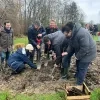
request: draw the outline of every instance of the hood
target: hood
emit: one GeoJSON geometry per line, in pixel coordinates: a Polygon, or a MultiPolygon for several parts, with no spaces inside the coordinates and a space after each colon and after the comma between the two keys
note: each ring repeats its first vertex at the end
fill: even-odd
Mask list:
{"type": "Polygon", "coordinates": [[[21,54],[22,54],[26,55],[26,51],[25,48],[19,48],[16,52],[16,53],[21,54]]]}
{"type": "Polygon", "coordinates": [[[75,23],[72,31],[72,38],[75,36],[81,27],[81,24],[77,23],[75,23]]]}

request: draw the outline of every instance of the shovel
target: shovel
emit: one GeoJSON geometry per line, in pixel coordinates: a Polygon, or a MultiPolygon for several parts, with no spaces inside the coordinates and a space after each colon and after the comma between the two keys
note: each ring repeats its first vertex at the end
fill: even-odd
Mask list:
{"type": "Polygon", "coordinates": [[[55,70],[55,69],[57,66],[58,65],[54,65],[54,66],[50,75],[50,76],[52,79],[53,81],[54,77],[53,74],[55,70]]]}
{"type": "Polygon", "coordinates": [[[37,69],[40,70],[41,68],[41,62],[37,62],[37,69]]]}

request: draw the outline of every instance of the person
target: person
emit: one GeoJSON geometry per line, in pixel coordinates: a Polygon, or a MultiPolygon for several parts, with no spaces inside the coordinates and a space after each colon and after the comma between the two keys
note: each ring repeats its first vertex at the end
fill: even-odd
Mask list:
{"type": "Polygon", "coordinates": [[[55,66],[57,66],[61,63],[62,55],[61,57],[62,49],[62,44],[65,38],[64,34],[60,31],[55,32],[44,36],[43,40],[45,45],[46,44],[47,44],[49,48],[50,46],[52,51],[53,50],[55,54],[54,56],[55,62],[55,66]]]}
{"type": "MultiPolygon", "coordinates": [[[[77,80],[77,85],[82,85],[84,81],[88,68],[88,67],[92,60],[94,60],[96,57],[96,45],[92,37],[89,32],[89,31],[84,28],[78,23],[69,22],[62,28],[62,32],[65,34],[66,38],[68,38],[70,40],[69,45],[67,50],[68,51],[64,53],[66,54],[62,53],[64,57],[65,56],[66,56],[66,60],[63,60],[65,61],[61,63],[67,63],[69,58],[75,53],[76,60],[76,64],[77,68],[75,76],[77,80]]],[[[66,68],[68,67],[67,65],[66,68]]]]}
{"type": "Polygon", "coordinates": [[[55,32],[58,31],[58,28],[55,20],[52,19],[52,21],[51,19],[48,27],[46,27],[46,34],[50,34],[55,32]]]}
{"type": "Polygon", "coordinates": [[[33,63],[34,54],[36,49],[37,53],[37,59],[40,60],[41,52],[41,46],[42,40],[42,36],[45,35],[45,29],[42,27],[40,22],[39,21],[35,21],[33,25],[31,25],[28,29],[28,38],[29,44],[32,44],[35,50],[34,50],[30,55],[30,59],[33,63]]]}
{"type": "Polygon", "coordinates": [[[98,26],[97,25],[93,25],[93,35],[95,35],[96,37],[98,30],[98,26]]]}
{"type": "MultiPolygon", "coordinates": [[[[52,21],[51,19],[48,27],[46,27],[46,35],[53,33],[59,30],[58,29],[55,19],[54,21],[52,18],[52,21]]],[[[45,53],[47,56],[48,59],[49,57],[49,53],[50,49],[46,43],[45,45],[44,55],[45,53]]]]}
{"type": "MultiPolygon", "coordinates": [[[[1,58],[1,62],[3,65],[5,59],[6,62],[7,61],[11,52],[13,49],[13,29],[11,27],[11,23],[9,21],[5,21],[4,23],[4,27],[1,29],[0,34],[0,44],[1,58]]],[[[7,64],[6,65],[7,67],[7,64]]]]}
{"type": "Polygon", "coordinates": [[[90,30],[90,25],[87,23],[85,26],[85,30],[86,28],[89,32],[90,30]]]}
{"type": "Polygon", "coordinates": [[[21,72],[25,69],[25,64],[27,64],[32,68],[37,69],[37,66],[32,63],[28,57],[31,52],[32,54],[32,52],[34,49],[32,45],[31,44],[27,44],[29,45],[26,45],[26,47],[20,48],[14,53],[11,54],[7,62],[8,66],[12,69],[12,73],[15,74],[17,74],[21,72]]]}

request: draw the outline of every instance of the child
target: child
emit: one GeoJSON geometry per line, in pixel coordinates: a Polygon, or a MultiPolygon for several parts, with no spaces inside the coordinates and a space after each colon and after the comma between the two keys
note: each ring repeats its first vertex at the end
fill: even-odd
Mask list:
{"type": "Polygon", "coordinates": [[[33,46],[30,44],[28,44],[28,46],[27,44],[25,48],[19,48],[16,52],[11,54],[7,62],[9,67],[12,69],[13,73],[18,73],[22,72],[25,67],[25,64],[27,64],[32,68],[37,69],[37,66],[32,63],[29,59],[28,57],[30,52],[31,53],[34,49],[33,46]]]}

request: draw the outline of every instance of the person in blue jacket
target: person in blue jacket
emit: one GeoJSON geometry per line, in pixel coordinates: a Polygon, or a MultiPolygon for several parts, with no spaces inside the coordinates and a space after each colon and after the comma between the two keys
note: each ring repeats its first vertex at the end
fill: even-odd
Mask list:
{"type": "MultiPolygon", "coordinates": [[[[30,59],[33,62],[33,58],[34,58],[34,52],[35,52],[35,50],[37,51],[37,54],[39,54],[41,56],[41,49],[40,48],[41,48],[42,38],[45,35],[45,29],[41,26],[41,23],[39,21],[35,21],[34,24],[31,25],[31,26],[28,28],[28,41],[29,41],[29,44],[32,44],[33,47],[34,47],[34,49],[36,49],[32,52],[32,54],[30,54],[30,59]]],[[[37,57],[38,57],[38,56],[37,57]]],[[[37,59],[38,59],[38,58],[37,59]]]]}
{"type": "Polygon", "coordinates": [[[30,44],[29,44],[25,47],[27,48],[19,48],[15,53],[11,54],[7,62],[8,66],[11,68],[14,73],[19,73],[23,71],[24,68],[25,70],[25,64],[27,64],[32,68],[37,69],[37,66],[32,63],[29,59],[28,56],[29,58],[29,53],[31,53],[34,49],[32,45],[30,44]]]}

